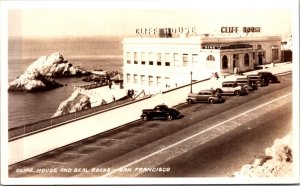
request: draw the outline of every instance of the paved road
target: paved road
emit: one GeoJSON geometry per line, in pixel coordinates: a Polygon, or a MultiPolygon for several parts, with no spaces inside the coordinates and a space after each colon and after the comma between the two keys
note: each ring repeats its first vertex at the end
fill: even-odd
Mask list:
{"type": "MultiPolygon", "coordinates": [[[[168,167],[172,170],[166,174],[163,174],[164,177],[231,177],[235,171],[239,171],[244,164],[253,163],[255,158],[264,157],[265,149],[272,146],[275,139],[281,138],[289,133],[292,127],[292,108],[290,104],[285,104],[285,105],[275,110],[241,126],[200,147],[196,148],[159,166],[162,167],[168,167]]],[[[157,177],[162,175],[161,173],[155,172],[153,173],[146,173],[138,175],[141,177],[157,177]]]]}
{"type": "MultiPolygon", "coordinates": [[[[213,126],[212,118],[219,122],[226,117],[233,117],[241,113],[247,112],[249,108],[290,93],[292,88],[291,78],[291,74],[279,77],[281,83],[262,88],[250,93],[246,96],[237,97],[229,96],[225,97],[226,101],[222,104],[185,104],[178,107],[179,111],[186,116],[179,120],[167,121],[156,120],[146,122],[142,121],[131,123],[125,126],[112,131],[97,135],[26,161],[13,165],[9,167],[9,176],[14,177],[43,177],[102,176],[106,175],[111,176],[112,167],[121,167],[124,163],[142,156],[146,157],[157,149],[165,147],[167,143],[170,143],[178,138],[184,138],[186,134],[185,131],[190,132],[197,129],[201,131],[213,126]],[[93,172],[90,171],[94,168],[93,172]]],[[[188,161],[202,154],[206,155],[206,160],[212,165],[216,165],[214,162],[222,163],[229,148],[225,148],[227,142],[237,140],[236,144],[243,141],[245,134],[250,135],[252,131],[258,131],[253,133],[253,138],[258,139],[259,136],[264,134],[258,134],[265,128],[260,128],[262,119],[253,117],[256,125],[255,130],[248,130],[250,123],[245,123],[242,128],[237,127],[229,133],[224,134],[219,137],[189,151],[177,155],[179,156],[166,155],[166,157],[154,160],[156,163],[163,162],[160,166],[169,167],[172,171],[163,174],[151,173],[137,174],[117,173],[117,176],[199,176],[231,175],[232,169],[217,173],[210,172],[210,170],[199,172],[199,167],[204,166],[203,162],[197,159],[194,161],[188,161]],[[217,155],[213,155],[217,147],[220,149],[217,155]],[[196,162],[193,167],[190,162],[196,162]],[[217,157],[221,161],[216,161],[217,157]]],[[[285,121],[289,121],[290,103],[283,104],[267,116],[267,122],[263,126],[273,128],[269,126],[279,119],[274,117],[286,112],[282,112],[282,109],[287,112],[287,118],[283,117],[285,121]]],[[[274,138],[281,135],[274,130],[272,133],[279,135],[272,135],[266,144],[258,147],[263,148],[270,145],[274,138]]],[[[239,163],[234,162],[236,168],[243,163],[244,160],[249,161],[252,154],[247,158],[243,158],[239,163]]],[[[252,148],[246,148],[251,144],[245,140],[244,152],[252,148]]],[[[290,122],[285,129],[280,131],[289,131],[290,122]]],[[[243,146],[241,142],[239,147],[243,146]]],[[[282,124],[275,125],[281,126],[282,124]]]]}

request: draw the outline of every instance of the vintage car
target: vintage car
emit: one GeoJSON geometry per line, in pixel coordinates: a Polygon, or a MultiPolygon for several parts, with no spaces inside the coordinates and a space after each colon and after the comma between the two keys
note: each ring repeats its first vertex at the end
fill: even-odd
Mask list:
{"type": "Polygon", "coordinates": [[[216,88],[216,91],[221,94],[224,95],[233,95],[238,96],[246,94],[246,91],[234,81],[225,81],[222,83],[222,87],[220,87],[216,88]]]}
{"type": "Polygon", "coordinates": [[[218,94],[216,90],[212,89],[207,89],[209,90],[202,90],[197,93],[189,93],[187,99],[186,99],[188,103],[199,102],[208,102],[213,104],[214,103],[218,102],[222,102],[224,101],[223,97],[219,94],[218,94]]]}
{"type": "Polygon", "coordinates": [[[257,85],[257,86],[261,87],[264,86],[268,86],[268,81],[261,76],[263,75],[255,74],[249,74],[251,75],[247,75],[247,78],[256,83],[257,85]]]}
{"type": "Polygon", "coordinates": [[[175,109],[171,108],[170,109],[167,105],[161,104],[163,105],[158,105],[153,108],[155,109],[143,109],[142,111],[142,115],[140,116],[143,120],[158,119],[164,119],[171,120],[176,118],[180,118],[181,116],[180,112],[175,109]]]}
{"type": "Polygon", "coordinates": [[[253,91],[253,90],[257,89],[257,87],[256,83],[251,80],[247,78],[237,78],[236,81],[237,85],[241,86],[244,90],[248,91],[249,90],[253,91]]]}
{"type": "Polygon", "coordinates": [[[261,75],[264,80],[270,83],[279,83],[279,81],[277,77],[278,76],[273,75],[271,72],[265,71],[261,71],[256,74],[261,75]]]}

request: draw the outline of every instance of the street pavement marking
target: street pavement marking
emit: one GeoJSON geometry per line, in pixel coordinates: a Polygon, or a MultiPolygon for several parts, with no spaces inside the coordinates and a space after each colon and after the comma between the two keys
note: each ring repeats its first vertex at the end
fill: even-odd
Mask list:
{"type": "Polygon", "coordinates": [[[74,155],[87,156],[89,154],[85,154],[73,153],[64,153],[67,154],[74,155]]]}
{"type": "Polygon", "coordinates": [[[99,148],[107,148],[107,146],[94,145],[90,145],[85,147],[99,148]]]}
{"type": "Polygon", "coordinates": [[[126,132],[126,134],[135,135],[141,135],[143,134],[132,132],[126,132]]]}
{"type": "Polygon", "coordinates": [[[226,123],[239,117],[249,113],[257,109],[261,108],[265,106],[281,99],[283,99],[293,94],[291,93],[284,95],[266,103],[260,105],[254,108],[244,112],[238,115],[219,123],[200,132],[181,140],[173,144],[154,152],[144,157],[127,164],[121,167],[101,176],[102,177],[106,177],[111,175],[124,169],[140,162],[151,157],[164,151],[182,143],[187,141],[200,135],[206,132],[222,125],[225,123],[226,123]]]}
{"type": "Polygon", "coordinates": [[[105,138],[107,139],[103,139],[106,140],[119,141],[126,141],[122,139],[109,138],[105,138]]]}
{"type": "Polygon", "coordinates": [[[139,128],[144,129],[149,129],[154,130],[152,128],[145,126],[140,126],[135,128],[139,128]]]}
{"type": "Polygon", "coordinates": [[[46,162],[58,164],[67,164],[69,163],[55,161],[44,161],[46,162]]]}

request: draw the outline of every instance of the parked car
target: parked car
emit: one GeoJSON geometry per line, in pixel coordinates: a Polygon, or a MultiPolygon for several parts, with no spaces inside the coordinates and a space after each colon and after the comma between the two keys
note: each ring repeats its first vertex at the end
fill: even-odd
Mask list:
{"type": "Polygon", "coordinates": [[[249,90],[253,91],[253,90],[257,89],[257,87],[256,83],[255,83],[251,80],[247,78],[237,78],[236,81],[237,85],[241,86],[244,90],[248,91],[249,90]]]}
{"type": "Polygon", "coordinates": [[[221,102],[225,100],[223,98],[216,90],[210,89],[206,90],[202,90],[197,93],[189,93],[187,99],[188,103],[199,102],[208,102],[214,104],[212,103],[221,102]]]}
{"type": "Polygon", "coordinates": [[[264,71],[260,71],[262,72],[258,72],[258,75],[261,75],[263,79],[266,79],[264,80],[270,83],[278,83],[279,81],[277,77],[270,72],[264,71]]]}
{"type": "Polygon", "coordinates": [[[218,87],[216,90],[217,92],[222,94],[223,95],[227,95],[227,94],[231,95],[235,95],[238,96],[246,94],[246,91],[234,81],[225,81],[222,83],[222,87],[218,87]]]}
{"type": "Polygon", "coordinates": [[[175,109],[171,108],[168,108],[168,106],[163,104],[162,105],[158,105],[153,108],[155,109],[143,109],[142,111],[142,115],[140,117],[145,120],[156,119],[164,119],[171,120],[175,118],[180,118],[181,116],[180,112],[175,109]]]}
{"type": "Polygon", "coordinates": [[[248,80],[249,79],[257,84],[257,86],[261,87],[264,86],[268,86],[268,81],[266,81],[263,77],[262,79],[262,75],[254,74],[249,74],[251,75],[247,75],[248,80]]]}

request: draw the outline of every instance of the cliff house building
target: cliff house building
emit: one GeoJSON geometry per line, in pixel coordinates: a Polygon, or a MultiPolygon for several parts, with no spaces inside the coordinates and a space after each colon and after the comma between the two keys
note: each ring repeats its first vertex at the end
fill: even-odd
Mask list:
{"type": "Polygon", "coordinates": [[[201,36],[179,37],[171,37],[169,34],[167,37],[145,38],[123,38],[123,64],[124,84],[125,88],[137,91],[143,90],[147,93],[154,93],[187,84],[192,80],[199,80],[211,77],[214,72],[220,76],[234,73],[237,69],[242,72],[253,70],[254,66],[280,62],[281,60],[281,37],[274,36],[254,37],[212,37],[208,35],[201,36]]]}

